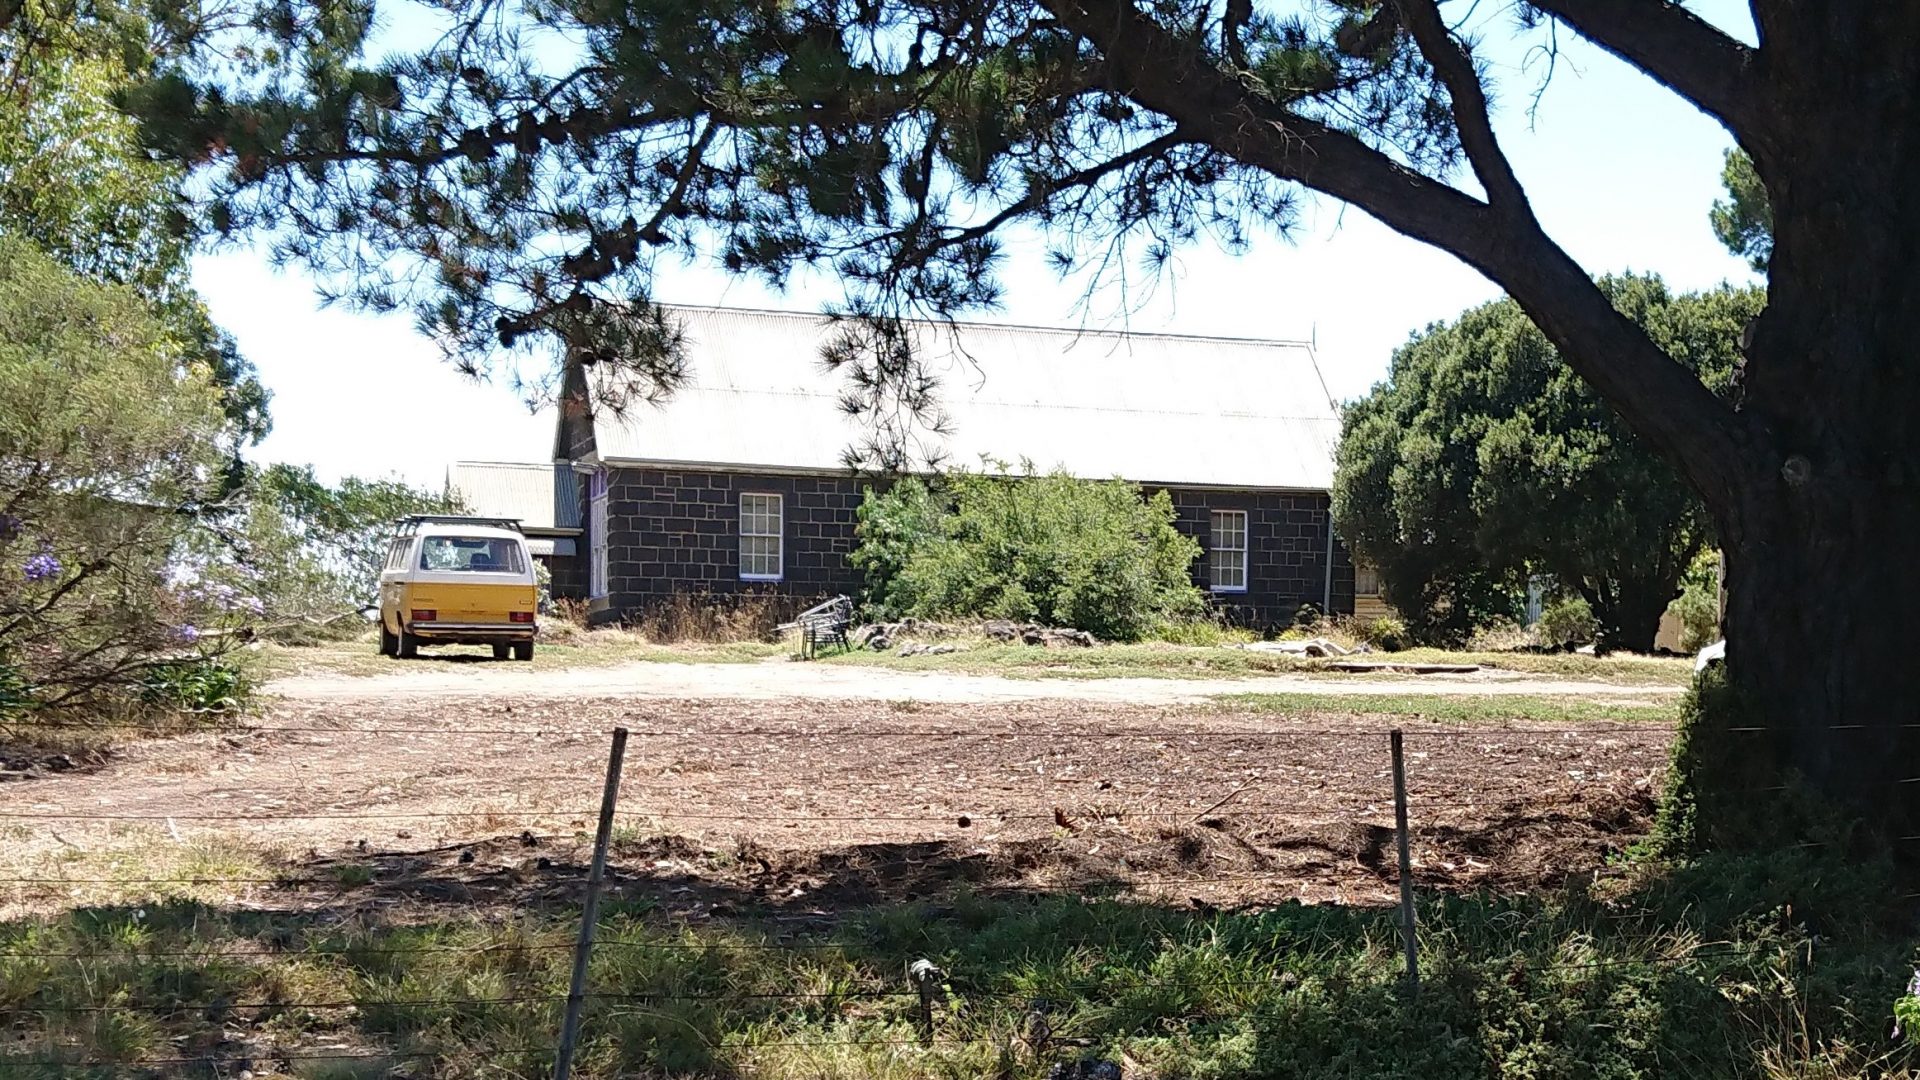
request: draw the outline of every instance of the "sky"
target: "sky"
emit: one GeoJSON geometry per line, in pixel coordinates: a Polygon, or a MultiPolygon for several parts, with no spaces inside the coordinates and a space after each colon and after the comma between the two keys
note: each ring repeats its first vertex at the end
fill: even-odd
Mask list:
{"type": "MultiPolygon", "coordinates": [[[[394,476],[437,489],[454,460],[547,461],[552,457],[552,413],[532,413],[510,387],[460,376],[403,315],[379,316],[319,305],[312,282],[296,269],[275,270],[260,250],[230,250],[196,257],[193,278],[217,322],[231,332],[272,393],[273,432],[253,453],[258,461],[312,464],[323,478],[394,476]]],[[[1205,244],[1180,251],[1173,276],[1123,315],[1110,295],[1083,306],[1084,279],[1058,277],[1043,264],[1041,239],[1030,233],[1010,237],[1002,308],[973,317],[988,321],[1312,341],[1331,392],[1340,400],[1354,399],[1384,376],[1393,350],[1421,328],[1501,295],[1497,287],[1449,255],[1396,234],[1357,209],[1308,193],[1290,236],[1257,235],[1249,253],[1231,256],[1205,244]]],[[[1707,222],[1730,137],[1718,125],[1613,57],[1566,36],[1536,109],[1529,108],[1545,73],[1541,55],[1494,47],[1505,35],[1504,13],[1481,21],[1494,85],[1497,132],[1547,231],[1591,272],[1652,271],[1683,291],[1753,280],[1749,269],[1716,241],[1707,222]]],[[[837,295],[830,279],[805,277],[779,293],[705,263],[664,269],[654,282],[657,300],[816,312],[837,295]]],[[[1712,0],[1690,5],[1695,12],[1749,40],[1752,35],[1744,4],[1712,0]]]]}

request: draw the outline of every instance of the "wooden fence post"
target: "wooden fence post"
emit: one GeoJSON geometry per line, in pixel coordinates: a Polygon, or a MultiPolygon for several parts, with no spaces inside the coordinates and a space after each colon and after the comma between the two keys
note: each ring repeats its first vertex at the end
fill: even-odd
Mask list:
{"type": "Polygon", "coordinates": [[[1403,748],[1403,732],[1394,728],[1390,734],[1399,872],[1401,926],[1405,956],[1407,993],[1410,998],[1418,994],[1417,942],[1410,847],[1408,803],[1403,748]]]}
{"type": "Polygon", "coordinates": [[[597,924],[597,909],[617,800],[628,730],[622,726],[614,729],[596,835],[584,900],[582,919],[576,946],[566,1010],[554,1070],[554,1080],[569,1080],[584,1000],[588,966],[597,924]]]}

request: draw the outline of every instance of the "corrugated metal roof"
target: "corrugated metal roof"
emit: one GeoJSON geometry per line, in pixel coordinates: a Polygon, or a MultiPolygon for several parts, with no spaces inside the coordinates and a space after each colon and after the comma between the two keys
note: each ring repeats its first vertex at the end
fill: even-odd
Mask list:
{"type": "MultiPolygon", "coordinates": [[[[977,468],[981,455],[1099,478],[1118,476],[1138,482],[1318,490],[1329,488],[1340,422],[1308,345],[1296,342],[1011,327],[977,323],[921,326],[919,353],[941,381],[939,396],[951,422],[948,436],[922,436],[953,464],[977,468]]],[[[675,306],[685,327],[690,379],[667,403],[595,418],[595,443],[602,461],[832,470],[843,469],[843,453],[863,439],[863,425],[838,407],[843,376],[823,371],[818,354],[833,329],[820,315],[675,306]]]]}
{"type": "Polygon", "coordinates": [[[561,464],[482,462],[456,462],[448,468],[448,487],[475,514],[519,519],[524,529],[580,529],[581,522],[578,491],[569,466],[561,464]]]}

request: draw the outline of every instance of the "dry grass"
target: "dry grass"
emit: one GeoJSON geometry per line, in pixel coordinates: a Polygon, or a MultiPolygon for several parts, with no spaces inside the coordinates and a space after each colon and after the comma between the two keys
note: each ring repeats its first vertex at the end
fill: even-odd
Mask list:
{"type": "MultiPolygon", "coordinates": [[[[906,656],[860,649],[822,654],[819,663],[910,671],[945,672],[1027,678],[1157,678],[1174,679],[1252,677],[1273,674],[1319,674],[1344,679],[1376,677],[1333,672],[1329,661],[1223,645],[1184,645],[1159,642],[1102,645],[1089,648],[1047,648],[994,642],[976,634],[939,639],[958,651],[906,656]]],[[[551,670],[608,667],[634,663],[756,663],[796,656],[792,638],[770,643],[747,635],[728,641],[683,640],[665,643],[642,629],[604,628],[582,630],[569,623],[545,623],[533,668],[551,670]]],[[[1412,663],[1471,663],[1495,672],[1632,686],[1679,687],[1691,682],[1692,662],[1679,658],[1541,653],[1454,652],[1418,649],[1366,658],[1412,663]]],[[[379,656],[370,636],[298,648],[265,643],[240,654],[256,680],[307,674],[383,675],[408,671],[409,664],[379,656]]],[[[431,649],[431,656],[485,658],[487,650],[475,646],[431,649]]]]}
{"type": "MultiPolygon", "coordinates": [[[[633,630],[615,627],[584,630],[562,622],[557,630],[552,623],[543,625],[533,669],[559,670],[615,666],[633,663],[739,663],[756,662],[788,655],[783,646],[753,642],[660,644],[633,630]]],[[[413,663],[380,656],[371,634],[347,640],[307,646],[263,644],[242,654],[249,673],[260,683],[283,677],[333,674],[365,677],[403,673],[413,669],[413,663]]],[[[491,655],[485,646],[450,646],[428,649],[423,656],[485,660],[491,655]]]]}
{"type": "Polygon", "coordinates": [[[1690,684],[1694,675],[1692,658],[1617,653],[1604,656],[1567,652],[1485,651],[1460,651],[1420,648],[1390,654],[1393,660],[1420,663],[1468,663],[1498,670],[1546,676],[1633,685],[1684,686],[1690,684]]]}
{"type": "MultiPolygon", "coordinates": [[[[1101,645],[1090,648],[1047,648],[996,643],[975,636],[947,640],[960,648],[955,653],[904,655],[858,650],[823,655],[823,663],[876,666],[899,670],[996,674],[1016,678],[1186,678],[1254,677],[1271,674],[1320,674],[1332,679],[1391,678],[1400,676],[1339,673],[1330,666],[1338,661],[1226,646],[1190,646],[1155,642],[1101,645]]],[[[1420,663],[1475,664],[1491,671],[1612,684],[1669,687],[1688,685],[1692,677],[1691,662],[1685,659],[1615,655],[1601,658],[1576,654],[1471,653],[1419,649],[1387,654],[1360,655],[1349,659],[1420,663]]]]}
{"type": "Polygon", "coordinates": [[[629,628],[653,644],[728,644],[771,641],[777,627],[807,605],[793,598],[765,592],[751,592],[735,594],[678,594],[649,608],[628,623],[629,628]]]}

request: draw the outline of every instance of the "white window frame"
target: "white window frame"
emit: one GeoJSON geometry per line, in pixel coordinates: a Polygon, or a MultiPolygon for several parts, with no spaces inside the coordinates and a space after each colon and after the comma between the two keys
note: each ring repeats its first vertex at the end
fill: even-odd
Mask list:
{"type": "Polygon", "coordinates": [[[1211,510],[1209,520],[1208,573],[1210,591],[1216,593],[1247,593],[1249,577],[1250,517],[1244,510],[1211,510]],[[1238,553],[1239,584],[1224,584],[1218,581],[1218,556],[1229,553],[1238,553]],[[1239,543],[1237,547],[1222,544],[1222,521],[1237,518],[1239,543]]]}
{"type": "Polygon", "coordinates": [[[610,593],[608,526],[608,478],[605,470],[597,470],[589,475],[589,492],[590,568],[589,595],[591,599],[605,599],[610,593]]]}
{"type": "MultiPolygon", "coordinates": [[[[780,493],[751,491],[744,491],[739,494],[737,505],[738,517],[737,565],[741,581],[777,582],[784,580],[784,498],[780,493]],[[746,542],[749,537],[774,539],[774,552],[775,572],[771,574],[748,572],[746,542]],[[773,531],[748,532],[748,527],[748,500],[771,500],[773,531]]],[[[758,516],[765,517],[763,510],[758,516]]]]}

